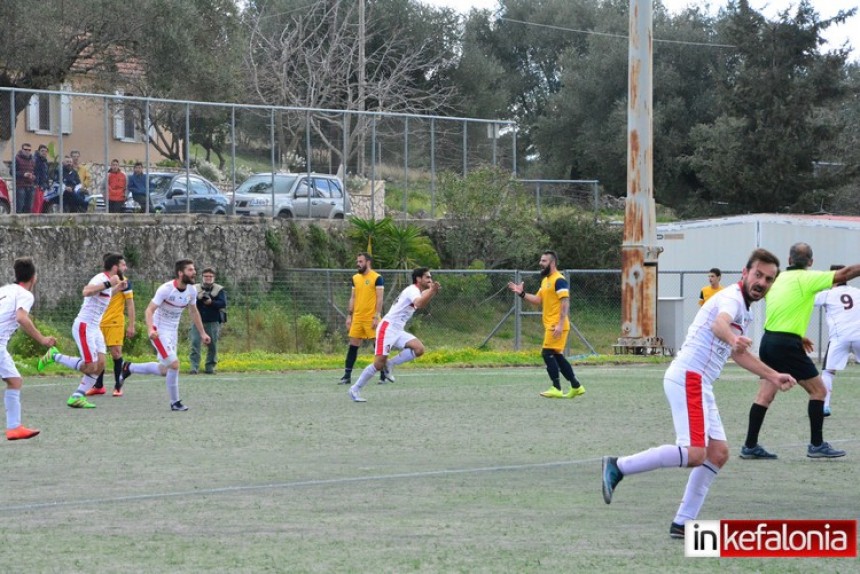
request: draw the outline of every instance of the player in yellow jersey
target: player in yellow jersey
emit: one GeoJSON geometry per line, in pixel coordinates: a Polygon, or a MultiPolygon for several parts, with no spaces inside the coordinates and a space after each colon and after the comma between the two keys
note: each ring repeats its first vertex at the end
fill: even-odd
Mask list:
{"type": "MultiPolygon", "coordinates": [[[[124,290],[114,292],[100,323],[100,327],[105,339],[105,344],[112,357],[115,382],[113,397],[119,397],[123,396],[122,385],[120,378],[123,362],[122,350],[125,337],[132,338],[135,334],[135,311],[132,284],[129,280],[127,286],[124,290]]],[[[86,396],[105,394],[104,381],[104,371],[99,376],[94,386],[86,392],[86,396]]]]}
{"type": "Polygon", "coordinates": [[[537,294],[527,294],[522,283],[517,284],[510,282],[508,288],[517,295],[532,304],[542,306],[542,316],[545,333],[542,348],[542,356],[553,387],[539,394],[547,398],[574,398],[585,393],[585,389],[577,379],[571,366],[564,355],[564,351],[570,329],[569,314],[569,286],[567,281],[557,268],[558,260],[556,253],[549,250],[542,253],[539,264],[542,278],[541,287],[537,294]],[[570,383],[571,387],[568,393],[562,393],[559,377],[559,373],[570,383]]]}
{"type": "MultiPolygon", "coordinates": [[[[357,255],[356,260],[357,272],[352,278],[353,285],[347,311],[346,326],[349,332],[349,346],[345,362],[345,372],[338,384],[351,384],[351,375],[362,340],[375,338],[376,329],[382,313],[384,292],[384,281],[381,275],[372,269],[373,258],[369,253],[363,252],[357,255]]],[[[381,382],[385,382],[385,371],[381,371],[381,382]]]]}
{"type": "Polygon", "coordinates": [[[708,278],[709,284],[700,290],[699,301],[699,306],[702,306],[712,296],[724,288],[720,283],[721,279],[721,270],[718,268],[711,268],[709,271],[708,278]]]}

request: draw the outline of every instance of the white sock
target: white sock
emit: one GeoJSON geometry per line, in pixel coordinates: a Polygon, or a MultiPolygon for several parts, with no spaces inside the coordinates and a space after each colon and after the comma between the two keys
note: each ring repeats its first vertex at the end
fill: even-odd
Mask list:
{"type": "Polygon", "coordinates": [[[662,468],[682,468],[687,466],[688,458],[688,448],[669,444],[649,449],[629,456],[619,457],[617,463],[619,468],[624,475],[635,474],[662,468]]]}
{"type": "Polygon", "coordinates": [[[133,374],[161,375],[159,368],[159,363],[155,362],[150,362],[146,363],[129,363],[129,372],[133,374]]]}
{"type": "Polygon", "coordinates": [[[172,404],[180,400],[179,395],[179,386],[178,379],[179,371],[176,369],[169,369],[166,374],[166,384],[171,404],[172,404]]]}
{"type": "Polygon", "coordinates": [[[706,460],[703,465],[695,468],[690,473],[683,498],[673,522],[677,524],[683,524],[688,520],[695,520],[698,516],[709,490],[711,484],[718,474],[720,469],[710,461],[706,460]]]}
{"type": "Polygon", "coordinates": [[[80,366],[82,365],[82,360],[78,357],[69,356],[57,353],[59,354],[54,355],[54,360],[55,362],[73,370],[80,370],[80,366]]]}
{"type": "Polygon", "coordinates": [[[86,392],[94,386],[98,378],[87,374],[83,375],[83,376],[79,386],[72,396],[85,396],[86,392]]]}
{"type": "Polygon", "coordinates": [[[6,429],[14,429],[21,425],[21,414],[20,389],[6,389],[4,397],[4,401],[6,413],[6,429]]]}
{"type": "Polygon", "coordinates": [[[352,390],[357,391],[364,387],[368,380],[369,380],[378,372],[373,363],[372,363],[365,367],[362,371],[360,376],[356,383],[352,386],[352,390]]]}
{"type": "Polygon", "coordinates": [[[831,399],[833,378],[835,374],[827,370],[823,370],[821,374],[822,380],[826,389],[826,396],[824,402],[824,407],[829,408],[831,399]]]}
{"type": "Polygon", "coordinates": [[[395,357],[389,360],[388,363],[393,366],[399,365],[410,361],[414,360],[416,357],[412,349],[407,348],[402,351],[395,357]]]}

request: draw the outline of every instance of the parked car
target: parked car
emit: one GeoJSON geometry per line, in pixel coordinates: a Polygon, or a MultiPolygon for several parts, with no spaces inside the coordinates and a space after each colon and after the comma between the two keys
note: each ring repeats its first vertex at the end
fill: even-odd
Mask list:
{"type": "Polygon", "coordinates": [[[231,212],[231,202],[213,183],[200,176],[195,174],[159,172],[149,172],[149,199],[143,194],[133,193],[132,197],[133,201],[126,204],[125,210],[145,212],[148,199],[150,212],[165,213],[205,213],[225,215],[231,212]]]}
{"type": "Polygon", "coordinates": [[[321,218],[342,219],[352,213],[348,194],[343,184],[337,176],[313,173],[309,174],[259,173],[251,176],[236,189],[234,195],[234,207],[236,215],[250,215],[289,218],[321,218]]]}
{"type": "Polygon", "coordinates": [[[2,179],[0,179],[0,215],[5,214],[11,213],[11,202],[8,189],[6,182],[2,179]]]}

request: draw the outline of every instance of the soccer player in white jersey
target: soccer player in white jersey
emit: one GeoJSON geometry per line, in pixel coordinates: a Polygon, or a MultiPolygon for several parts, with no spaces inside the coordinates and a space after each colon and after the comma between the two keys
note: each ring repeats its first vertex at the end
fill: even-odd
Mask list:
{"type": "Polygon", "coordinates": [[[100,327],[101,320],[114,292],[124,290],[128,284],[123,275],[127,268],[123,255],[116,253],[109,253],[104,256],[103,272],[94,276],[82,290],[84,299],[80,310],[72,325],[72,335],[80,353],[79,357],[60,354],[56,348],[52,347],[39,362],[37,370],[42,371],[47,364],[56,362],[83,374],[80,384],[67,401],[68,406],[74,408],[95,408],[95,404],[91,403],[85,398],[86,392],[94,386],[100,374],[104,371],[105,365],[106,343],[100,327]]]}
{"type": "MultiPolygon", "coordinates": [[[[348,392],[351,399],[356,402],[367,402],[360,395],[361,389],[376,373],[385,370],[388,374],[390,366],[401,364],[421,356],[425,350],[421,341],[413,335],[405,331],[405,326],[416,310],[426,307],[440,289],[440,284],[433,280],[429,269],[422,267],[412,271],[412,283],[401,292],[387,313],[377,326],[376,333],[374,361],[364,369],[356,383],[350,387],[348,392]],[[400,353],[388,363],[388,356],[392,349],[403,349],[400,353]]],[[[387,373],[386,378],[393,380],[387,373]]]]}
{"type": "MultiPolygon", "coordinates": [[[[826,390],[826,396],[824,402],[824,417],[831,416],[831,402],[832,385],[836,372],[845,368],[850,354],[860,357],[860,290],[843,282],[826,291],[819,292],[815,297],[814,306],[824,308],[828,327],[829,340],[821,376],[826,390]]],[[[836,271],[845,267],[844,265],[832,265],[829,270],[836,271]]]]}
{"type": "Polygon", "coordinates": [[[29,439],[39,434],[40,430],[24,427],[21,422],[21,404],[20,397],[23,380],[7,348],[8,342],[19,326],[32,338],[40,344],[51,348],[56,342],[55,338],[43,336],[28,316],[34,302],[32,291],[37,281],[36,269],[33,260],[27,256],[15,260],[13,264],[15,279],[15,283],[6,285],[0,288],[0,376],[6,384],[4,403],[6,414],[6,434],[7,440],[29,439]]]}
{"type": "Polygon", "coordinates": [[[677,443],[664,445],[624,457],[602,457],[602,487],[604,502],[610,503],[616,486],[625,476],[662,468],[677,468],[692,467],[682,501],[670,527],[670,537],[683,539],[686,520],[696,520],[712,482],[729,457],[728,446],[716,403],[712,386],[730,356],[739,365],[785,391],[796,383],[792,376],[774,371],[749,351],[752,341],[746,332],[751,319],[748,306],[764,297],[775,279],[779,268],[779,261],[771,252],[757,248],[750,256],[740,282],[724,289],[712,297],[701,307],[688,331],[682,347],[664,375],[664,390],[671,408],[677,443]]]}
{"type": "Polygon", "coordinates": [[[145,374],[165,376],[171,411],[187,411],[188,407],[181,402],[179,395],[179,363],[177,352],[179,322],[184,309],[188,308],[194,325],[200,335],[204,345],[210,344],[210,337],[205,331],[196,303],[197,293],[195,286],[196,270],[192,260],[178,260],[175,265],[175,279],[160,286],[145,310],[145,318],[149,338],[157,353],[158,362],[136,363],[124,362],[121,377],[122,383],[133,374],[145,374]]]}

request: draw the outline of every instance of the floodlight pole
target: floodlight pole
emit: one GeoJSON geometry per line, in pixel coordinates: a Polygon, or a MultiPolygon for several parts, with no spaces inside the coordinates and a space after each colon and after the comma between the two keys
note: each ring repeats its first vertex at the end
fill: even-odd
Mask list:
{"type": "Polygon", "coordinates": [[[615,348],[616,353],[650,354],[665,351],[656,331],[657,299],[657,260],[662,248],[656,245],[656,219],[653,194],[653,145],[652,126],[653,96],[652,73],[653,65],[652,0],[630,0],[628,79],[628,135],[627,190],[624,233],[622,248],[622,333],[615,348]]]}

